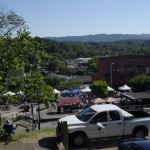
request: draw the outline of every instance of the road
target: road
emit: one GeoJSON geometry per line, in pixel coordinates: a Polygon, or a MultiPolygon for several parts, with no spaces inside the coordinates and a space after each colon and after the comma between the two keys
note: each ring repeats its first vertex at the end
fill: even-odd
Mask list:
{"type": "Polygon", "coordinates": [[[41,125],[41,129],[55,128],[56,128],[57,124],[57,121],[51,121],[47,122],[42,122],[41,125]]]}

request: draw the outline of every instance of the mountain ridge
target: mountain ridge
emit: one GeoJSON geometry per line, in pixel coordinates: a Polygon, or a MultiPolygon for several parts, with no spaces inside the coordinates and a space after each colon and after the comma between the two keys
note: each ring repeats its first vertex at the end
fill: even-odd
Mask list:
{"type": "Polygon", "coordinates": [[[135,39],[140,40],[138,39],[145,40],[150,40],[150,34],[106,34],[102,33],[104,34],[93,34],[78,36],[73,36],[57,37],[44,37],[44,39],[48,39],[56,41],[65,42],[112,42],[117,41],[128,40],[133,39],[137,40],[135,39]]]}

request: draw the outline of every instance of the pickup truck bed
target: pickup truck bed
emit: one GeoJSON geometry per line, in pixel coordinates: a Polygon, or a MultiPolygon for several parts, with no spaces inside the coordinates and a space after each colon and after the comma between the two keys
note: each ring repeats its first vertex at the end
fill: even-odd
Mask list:
{"type": "Polygon", "coordinates": [[[127,111],[135,117],[133,118],[139,118],[146,117],[150,117],[150,112],[142,110],[129,110],[131,111],[127,111]]]}

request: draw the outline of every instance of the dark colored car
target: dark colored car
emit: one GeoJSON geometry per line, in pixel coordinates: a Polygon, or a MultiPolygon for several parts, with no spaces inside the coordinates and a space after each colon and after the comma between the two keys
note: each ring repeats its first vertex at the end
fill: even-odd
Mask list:
{"type": "Polygon", "coordinates": [[[138,138],[134,138],[132,139],[127,139],[122,141],[118,147],[118,150],[150,150],[150,141],[148,140],[138,138]]]}

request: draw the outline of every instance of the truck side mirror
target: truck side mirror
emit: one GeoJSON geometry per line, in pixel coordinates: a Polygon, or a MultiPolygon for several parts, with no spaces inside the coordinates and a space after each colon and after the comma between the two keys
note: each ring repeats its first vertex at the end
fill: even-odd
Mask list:
{"type": "Polygon", "coordinates": [[[97,125],[101,128],[106,128],[101,124],[103,123],[98,122],[97,125]]]}

